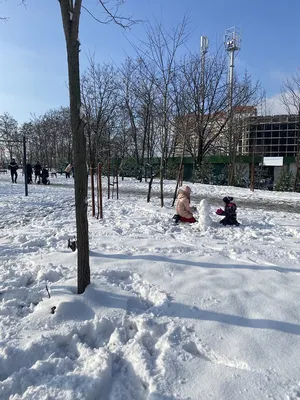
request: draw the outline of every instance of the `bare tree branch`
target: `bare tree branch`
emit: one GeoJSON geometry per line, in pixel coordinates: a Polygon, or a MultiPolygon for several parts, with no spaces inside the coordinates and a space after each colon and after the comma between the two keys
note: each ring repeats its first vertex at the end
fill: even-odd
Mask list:
{"type": "Polygon", "coordinates": [[[82,9],[84,9],[93,19],[99,23],[104,24],[108,24],[112,22],[113,22],[125,29],[129,28],[140,21],[136,20],[133,19],[133,16],[124,17],[122,16],[118,13],[120,5],[124,2],[122,1],[117,1],[117,4],[115,10],[113,11],[107,7],[106,2],[102,0],[98,0],[100,5],[101,5],[106,15],[106,19],[102,20],[93,14],[86,6],[82,5],[82,9]]]}

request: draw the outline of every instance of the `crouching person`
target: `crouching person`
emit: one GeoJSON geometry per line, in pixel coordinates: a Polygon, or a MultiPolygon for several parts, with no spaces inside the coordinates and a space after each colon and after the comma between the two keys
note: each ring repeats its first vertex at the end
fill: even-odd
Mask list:
{"type": "Polygon", "coordinates": [[[193,211],[194,213],[196,211],[196,207],[190,206],[190,202],[191,188],[188,186],[184,186],[180,188],[179,187],[178,191],[176,207],[176,213],[173,218],[175,219],[175,222],[183,222],[192,223],[196,222],[196,220],[193,215],[193,211]]]}
{"type": "Polygon", "coordinates": [[[50,180],[48,179],[49,177],[49,173],[47,169],[45,167],[44,169],[43,167],[41,176],[42,178],[42,182],[44,185],[48,185],[50,184],[50,180]]]}
{"type": "Polygon", "coordinates": [[[224,215],[225,217],[219,222],[225,226],[228,225],[234,225],[238,226],[240,225],[238,221],[237,220],[237,216],[236,211],[237,207],[235,203],[231,202],[233,201],[233,197],[227,196],[223,198],[223,202],[225,203],[225,208],[224,210],[220,208],[216,212],[217,215],[224,215]]]}

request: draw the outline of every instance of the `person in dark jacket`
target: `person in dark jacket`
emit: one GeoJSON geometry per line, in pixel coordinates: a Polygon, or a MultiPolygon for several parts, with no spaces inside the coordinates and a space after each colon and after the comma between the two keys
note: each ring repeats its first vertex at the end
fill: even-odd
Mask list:
{"type": "Polygon", "coordinates": [[[43,167],[41,176],[42,178],[42,182],[45,186],[46,185],[50,184],[50,182],[48,178],[49,178],[49,173],[47,169],[45,167],[44,169],[43,167]]]}
{"type": "Polygon", "coordinates": [[[41,165],[38,160],[34,167],[35,177],[35,184],[38,179],[38,183],[40,183],[41,173],[42,169],[41,165]]]}
{"type": "Polygon", "coordinates": [[[31,165],[29,162],[26,166],[27,170],[27,180],[28,184],[31,184],[32,182],[32,174],[33,170],[31,165]]]}
{"type": "Polygon", "coordinates": [[[18,173],[17,175],[18,164],[16,163],[14,158],[13,157],[9,165],[8,166],[9,171],[10,169],[11,175],[12,183],[17,183],[17,181],[18,173]]]}
{"type": "Polygon", "coordinates": [[[240,225],[238,221],[237,222],[237,217],[236,210],[237,208],[235,203],[233,203],[233,197],[227,196],[223,198],[223,202],[225,203],[225,208],[224,210],[220,208],[216,212],[217,215],[224,215],[225,217],[219,223],[225,225],[223,226],[230,225],[234,225],[238,226],[240,225]]]}

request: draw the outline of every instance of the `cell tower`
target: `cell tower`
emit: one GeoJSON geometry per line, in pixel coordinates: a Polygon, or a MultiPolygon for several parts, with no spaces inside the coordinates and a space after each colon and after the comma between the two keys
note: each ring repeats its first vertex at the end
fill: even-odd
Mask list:
{"type": "Polygon", "coordinates": [[[205,36],[201,36],[200,41],[201,59],[201,94],[203,97],[204,93],[204,87],[205,69],[205,64],[206,54],[208,50],[209,44],[208,38],[205,36]]]}
{"type": "Polygon", "coordinates": [[[208,50],[209,44],[208,38],[205,36],[201,36],[200,41],[201,56],[202,54],[206,54],[208,50]]]}
{"type": "Polygon", "coordinates": [[[232,27],[225,31],[224,45],[230,59],[229,69],[228,90],[228,110],[229,118],[228,122],[229,134],[229,154],[228,177],[228,184],[233,186],[235,171],[235,158],[236,154],[237,140],[233,132],[233,100],[234,78],[234,69],[235,53],[240,51],[241,47],[241,30],[236,27],[232,27]]]}
{"type": "Polygon", "coordinates": [[[205,36],[201,36],[200,41],[201,59],[201,87],[203,87],[204,83],[205,65],[205,60],[206,54],[208,50],[209,44],[208,38],[205,36]]]}
{"type": "Polygon", "coordinates": [[[233,87],[234,67],[235,53],[240,51],[241,47],[241,31],[238,27],[234,27],[227,29],[225,32],[225,39],[224,41],[225,49],[229,55],[230,59],[229,72],[229,112],[231,111],[232,105],[233,87]]]}
{"type": "MultiPolygon", "coordinates": [[[[201,36],[200,41],[201,63],[200,88],[200,92],[202,108],[202,113],[203,115],[205,111],[205,107],[203,106],[205,102],[205,74],[206,58],[206,54],[208,50],[209,44],[208,38],[205,36],[201,36]]],[[[200,145],[202,136],[203,134],[203,128],[202,124],[203,118],[201,118],[201,128],[200,126],[201,133],[198,138],[198,151],[197,162],[200,163],[201,159],[200,145]]]]}

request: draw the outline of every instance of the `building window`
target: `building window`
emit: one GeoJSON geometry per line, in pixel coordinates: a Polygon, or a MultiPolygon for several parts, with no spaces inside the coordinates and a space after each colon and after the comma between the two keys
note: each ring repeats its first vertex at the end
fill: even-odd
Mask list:
{"type": "Polygon", "coordinates": [[[280,131],[279,134],[280,138],[285,138],[286,139],[288,135],[287,131],[280,131]]]}
{"type": "Polygon", "coordinates": [[[279,152],[284,153],[286,153],[286,146],[285,145],[281,145],[280,147],[279,145],[279,152]]]}

